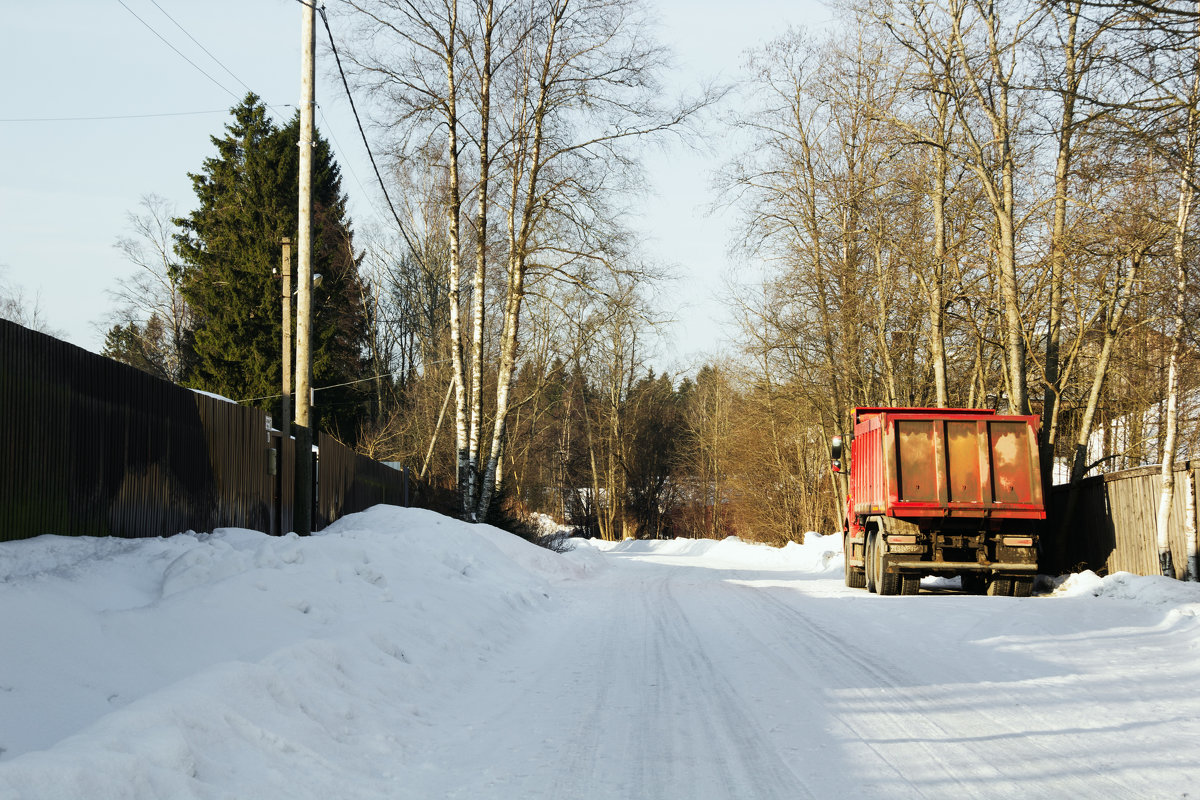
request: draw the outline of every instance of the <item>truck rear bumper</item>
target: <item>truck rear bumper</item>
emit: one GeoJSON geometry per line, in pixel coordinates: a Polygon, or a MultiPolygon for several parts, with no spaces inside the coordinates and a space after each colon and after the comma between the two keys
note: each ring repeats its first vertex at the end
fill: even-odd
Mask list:
{"type": "Polygon", "coordinates": [[[918,560],[902,561],[889,561],[887,567],[897,569],[954,570],[976,570],[994,572],[1027,572],[1036,573],[1038,568],[1036,563],[1016,563],[1004,562],[986,563],[972,562],[922,561],[918,560]]]}

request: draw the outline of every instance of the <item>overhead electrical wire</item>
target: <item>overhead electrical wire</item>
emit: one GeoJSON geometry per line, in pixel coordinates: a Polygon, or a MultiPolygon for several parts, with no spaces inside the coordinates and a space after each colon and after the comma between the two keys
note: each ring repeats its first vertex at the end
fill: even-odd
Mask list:
{"type": "MultiPolygon", "coordinates": [[[[417,252],[416,245],[398,214],[382,179],[380,171],[362,125],[360,117],[344,72],[324,7],[310,6],[319,12],[326,30],[332,52],[361,137],[387,204],[409,249],[413,252],[417,252]]],[[[296,0],[303,5],[311,6],[305,0],[296,0]]]]}
{"type": "Polygon", "coordinates": [[[218,59],[193,36],[177,21],[155,0],[150,0],[150,2],[196,45],[229,75],[249,92],[253,91],[251,88],[218,59]]]}
{"type": "Polygon", "coordinates": [[[0,118],[0,123],[53,122],[94,121],[157,118],[190,116],[219,113],[227,113],[229,109],[216,109],[213,110],[154,113],[118,115],[84,116],[54,117],[24,118],[0,118]]]}
{"type": "Polygon", "coordinates": [[[239,99],[237,95],[210,75],[198,65],[184,54],[147,22],[135,12],[122,0],[116,1],[165,44],[217,86],[237,100],[239,99]]]}
{"type": "Polygon", "coordinates": [[[376,220],[382,222],[377,209],[371,201],[371,195],[365,187],[362,182],[348,157],[348,153],[337,138],[332,125],[327,118],[320,104],[316,104],[324,125],[324,129],[328,134],[343,163],[362,192],[371,211],[376,220]]]}
{"type": "MultiPolygon", "coordinates": [[[[312,387],[311,391],[314,392],[330,389],[343,387],[376,380],[382,378],[388,378],[397,376],[403,374],[400,372],[395,372],[391,373],[387,373],[327,386],[312,387]]],[[[233,401],[239,404],[267,400],[279,399],[284,396],[281,394],[250,398],[233,401]]]]}

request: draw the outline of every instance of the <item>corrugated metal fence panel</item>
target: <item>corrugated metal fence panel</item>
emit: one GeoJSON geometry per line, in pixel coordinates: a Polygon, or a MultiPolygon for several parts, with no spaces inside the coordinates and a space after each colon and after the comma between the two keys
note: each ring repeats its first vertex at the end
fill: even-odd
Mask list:
{"type": "Polygon", "coordinates": [[[332,522],[347,514],[362,511],[379,504],[405,505],[405,473],[359,454],[322,432],[319,436],[318,509],[314,529],[322,529],[332,522]]]}
{"type": "Polygon", "coordinates": [[[354,480],[354,469],[355,465],[354,452],[323,432],[318,433],[317,508],[313,526],[314,530],[321,530],[344,515],[345,500],[349,489],[354,480]]]}
{"type": "Polygon", "coordinates": [[[124,365],[0,319],[0,517],[0,540],[19,539],[46,533],[135,537],[167,535],[188,529],[205,530],[232,525],[269,530],[274,488],[267,467],[267,434],[263,412],[201,396],[124,365]]]}
{"type": "MultiPolygon", "coordinates": [[[[5,320],[0,320],[0,542],[45,534],[145,537],[236,526],[277,533],[293,530],[295,441],[271,439],[263,412],[196,393],[5,320]],[[271,448],[276,447],[275,470],[271,470],[271,448]]],[[[405,503],[404,474],[359,455],[322,433],[315,530],[342,516],[381,503],[405,503]]]]}
{"type": "Polygon", "coordinates": [[[271,507],[274,501],[275,489],[269,470],[269,438],[264,412],[197,394],[196,398],[204,423],[211,468],[217,483],[217,505],[213,521],[213,527],[232,526],[265,531],[271,531],[271,507]]]}
{"type": "Polygon", "coordinates": [[[374,505],[384,503],[395,505],[405,505],[404,488],[405,474],[400,471],[356,453],[355,481],[351,488],[347,501],[347,512],[361,511],[374,505]]]}

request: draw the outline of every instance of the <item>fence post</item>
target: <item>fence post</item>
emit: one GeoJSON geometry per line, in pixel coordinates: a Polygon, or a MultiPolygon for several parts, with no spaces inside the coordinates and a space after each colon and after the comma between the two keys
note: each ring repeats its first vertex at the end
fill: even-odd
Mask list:
{"type": "Polygon", "coordinates": [[[312,430],[297,423],[294,428],[296,447],[296,458],[293,523],[295,532],[301,536],[312,535],[313,480],[312,471],[312,430]]]}

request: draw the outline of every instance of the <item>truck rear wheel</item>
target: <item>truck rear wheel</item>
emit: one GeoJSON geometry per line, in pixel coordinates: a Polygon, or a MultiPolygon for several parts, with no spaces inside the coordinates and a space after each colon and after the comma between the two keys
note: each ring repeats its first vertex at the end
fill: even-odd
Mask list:
{"type": "Polygon", "coordinates": [[[920,588],[921,576],[916,574],[902,574],[900,577],[900,589],[899,593],[902,595],[914,595],[919,594],[920,588]]]}
{"type": "Polygon", "coordinates": [[[876,556],[876,540],[877,536],[874,531],[869,531],[866,536],[864,551],[864,578],[867,590],[873,593],[878,592],[877,583],[876,556]]]}
{"type": "Polygon", "coordinates": [[[1032,576],[1017,577],[1012,579],[1012,596],[1017,597],[1031,597],[1034,580],[1032,576]]]}
{"type": "Polygon", "coordinates": [[[1013,581],[1011,577],[1007,576],[994,576],[989,581],[987,587],[987,594],[990,596],[1011,596],[1013,592],[1013,581]]]}
{"type": "Polygon", "coordinates": [[[873,551],[872,566],[877,593],[881,595],[896,595],[900,593],[900,573],[888,573],[885,566],[885,561],[883,549],[883,533],[877,531],[872,538],[874,544],[873,551]]]}
{"type": "Polygon", "coordinates": [[[843,538],[845,561],[844,578],[846,586],[850,588],[866,588],[867,580],[865,568],[861,569],[853,567],[850,562],[852,551],[852,546],[847,532],[843,538]]]}
{"type": "Polygon", "coordinates": [[[882,553],[877,556],[880,563],[879,567],[877,591],[881,595],[896,595],[901,594],[901,575],[898,573],[889,573],[884,570],[882,562],[882,553]]]}

